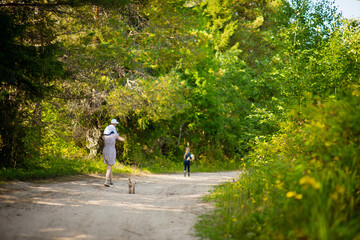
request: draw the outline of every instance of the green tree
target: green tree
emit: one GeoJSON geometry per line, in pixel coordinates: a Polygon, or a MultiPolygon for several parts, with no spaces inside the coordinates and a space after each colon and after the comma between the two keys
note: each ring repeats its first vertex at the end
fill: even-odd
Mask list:
{"type": "Polygon", "coordinates": [[[1,80],[0,84],[1,98],[1,145],[1,166],[10,167],[15,167],[17,163],[22,163],[27,155],[32,155],[37,154],[40,146],[41,130],[41,109],[39,105],[40,101],[49,93],[54,83],[54,78],[62,74],[62,65],[56,58],[57,49],[55,44],[35,46],[25,43],[25,41],[32,41],[24,36],[25,30],[24,26],[16,23],[13,17],[1,11],[1,56],[1,80]]]}
{"type": "Polygon", "coordinates": [[[42,122],[42,100],[51,98],[56,91],[56,85],[60,85],[59,77],[64,73],[63,65],[59,58],[61,45],[57,39],[58,35],[63,34],[63,28],[67,26],[58,21],[61,16],[65,16],[69,13],[77,13],[85,4],[97,4],[102,7],[115,6],[123,6],[127,1],[80,1],[75,0],[63,1],[33,1],[5,1],[0,4],[1,26],[2,33],[1,44],[1,83],[0,87],[1,95],[1,135],[0,140],[1,166],[10,167],[16,166],[16,163],[25,163],[25,158],[38,156],[43,135],[41,131],[44,126],[42,122]]]}

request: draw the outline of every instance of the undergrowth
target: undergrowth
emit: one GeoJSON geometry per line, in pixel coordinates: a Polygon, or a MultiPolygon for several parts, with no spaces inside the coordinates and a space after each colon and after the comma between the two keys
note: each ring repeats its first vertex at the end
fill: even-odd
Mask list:
{"type": "MultiPolygon", "coordinates": [[[[106,170],[106,166],[100,156],[93,158],[88,158],[80,155],[72,158],[61,156],[53,156],[45,158],[38,158],[27,161],[28,164],[22,167],[12,168],[4,168],[0,170],[0,180],[19,180],[44,179],[62,176],[81,174],[91,174],[95,173],[100,174],[105,174],[106,170]]],[[[152,161],[144,161],[139,165],[131,165],[117,162],[113,167],[113,174],[137,174],[142,172],[153,173],[179,173],[183,172],[183,162],[170,160],[165,158],[155,159],[152,161]]],[[[191,172],[210,172],[226,170],[234,170],[239,168],[240,163],[234,160],[223,162],[208,162],[204,160],[196,160],[191,163],[191,172]]]]}
{"type": "MultiPolygon", "coordinates": [[[[106,171],[106,166],[102,161],[98,159],[96,160],[84,158],[80,159],[73,159],[58,157],[53,157],[50,159],[38,159],[38,163],[36,165],[28,166],[21,168],[10,168],[6,169],[4,168],[0,170],[0,180],[20,180],[41,179],[45,179],[63,176],[81,174],[90,174],[95,173],[104,174],[106,171]]],[[[130,174],[137,173],[141,170],[120,164],[115,164],[113,168],[113,174],[130,174]]]]}
{"type": "Polygon", "coordinates": [[[356,240],[360,240],[360,97],[349,97],[345,100],[331,100],[325,103],[318,101],[291,113],[288,122],[282,126],[282,133],[274,137],[270,142],[259,142],[254,152],[245,159],[246,171],[234,182],[227,183],[216,188],[205,200],[214,202],[216,207],[214,211],[202,217],[195,227],[199,236],[209,239],[273,239],[356,240]]]}

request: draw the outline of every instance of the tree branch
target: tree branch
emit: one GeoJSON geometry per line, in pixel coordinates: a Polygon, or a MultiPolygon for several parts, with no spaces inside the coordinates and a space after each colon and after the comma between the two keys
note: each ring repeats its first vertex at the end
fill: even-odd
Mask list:
{"type": "Polygon", "coordinates": [[[65,6],[75,6],[80,5],[72,1],[59,1],[61,2],[53,3],[38,3],[24,2],[0,3],[0,7],[48,7],[65,6]]]}

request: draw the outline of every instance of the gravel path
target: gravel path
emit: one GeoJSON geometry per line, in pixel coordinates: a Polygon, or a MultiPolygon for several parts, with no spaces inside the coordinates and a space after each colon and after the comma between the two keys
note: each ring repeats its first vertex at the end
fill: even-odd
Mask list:
{"type": "Polygon", "coordinates": [[[48,239],[57,240],[80,239],[94,239],[105,240],[109,239],[134,240],[140,239],[177,240],[198,239],[194,237],[193,227],[198,217],[212,206],[201,201],[201,197],[209,191],[211,187],[225,181],[229,181],[239,175],[235,171],[230,172],[202,173],[192,173],[191,177],[184,178],[183,174],[169,174],[132,176],[131,178],[137,182],[135,194],[128,194],[128,182],[127,177],[114,177],[114,185],[108,188],[103,185],[104,177],[99,175],[65,177],[54,180],[31,182],[13,182],[0,184],[0,239],[4,240],[25,239],[48,239]]]}

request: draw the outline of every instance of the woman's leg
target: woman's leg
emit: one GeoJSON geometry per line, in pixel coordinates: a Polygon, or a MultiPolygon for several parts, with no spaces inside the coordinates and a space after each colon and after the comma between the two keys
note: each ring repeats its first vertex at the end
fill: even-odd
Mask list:
{"type": "Polygon", "coordinates": [[[109,180],[111,176],[112,170],[112,165],[109,165],[108,163],[107,168],[106,177],[105,186],[109,186],[109,180]]]}
{"type": "Polygon", "coordinates": [[[113,185],[112,176],[113,178],[112,167],[111,165],[110,172],[110,185],[113,185]]]}

